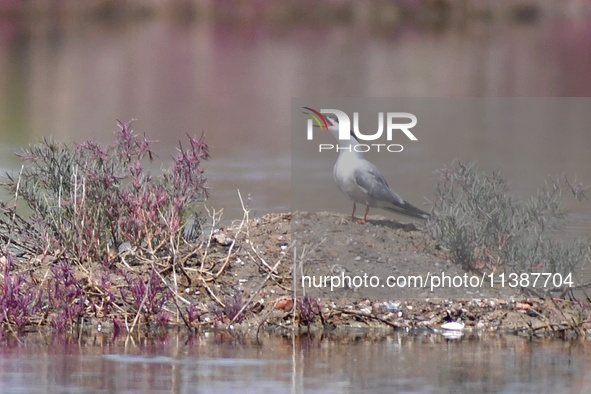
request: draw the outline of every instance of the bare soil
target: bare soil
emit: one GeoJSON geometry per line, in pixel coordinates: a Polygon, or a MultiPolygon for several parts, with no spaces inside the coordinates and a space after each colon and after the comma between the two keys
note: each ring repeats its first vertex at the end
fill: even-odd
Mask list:
{"type": "MultiPolygon", "coordinates": [[[[295,212],[265,215],[259,218],[205,231],[199,242],[185,245],[181,259],[173,265],[168,258],[149,262],[128,251],[111,257],[106,279],[104,262],[73,267],[76,285],[85,295],[85,327],[91,330],[116,331],[172,325],[188,326],[192,329],[233,329],[248,332],[283,332],[295,329],[342,331],[353,329],[370,329],[441,330],[441,324],[457,321],[463,323],[467,332],[517,332],[532,335],[586,335],[591,323],[589,303],[557,298],[531,297],[514,288],[449,286],[431,289],[428,284],[393,288],[386,286],[347,285],[336,288],[311,286],[303,289],[302,276],[373,277],[383,280],[389,276],[426,278],[430,275],[467,276],[483,276],[478,272],[468,272],[452,262],[447,252],[431,240],[419,223],[401,223],[373,215],[366,224],[353,223],[348,216],[332,213],[295,212]],[[138,277],[148,278],[151,271],[153,279],[144,279],[147,287],[161,279],[161,290],[173,295],[165,301],[163,319],[145,312],[147,296],[139,307],[129,300],[129,272],[138,277]]],[[[48,265],[32,260],[25,269],[39,286],[49,286],[53,283],[48,265]]],[[[35,330],[51,321],[57,311],[42,307],[38,317],[31,320],[35,330]]]]}
{"type": "MultiPolygon", "coordinates": [[[[405,329],[438,329],[444,322],[463,321],[466,330],[517,332],[540,335],[583,335],[589,326],[586,307],[577,301],[554,298],[528,297],[520,289],[483,286],[476,289],[456,286],[434,289],[412,286],[404,289],[356,287],[340,288],[332,291],[326,288],[308,288],[305,301],[301,301],[303,294],[300,280],[302,275],[339,275],[360,276],[366,273],[378,277],[414,275],[424,277],[444,272],[453,276],[473,275],[482,276],[477,272],[467,272],[452,262],[448,254],[417,227],[420,223],[400,223],[378,216],[372,216],[366,224],[353,223],[348,216],[324,212],[318,213],[296,212],[292,214],[271,214],[253,220],[238,233],[238,226],[223,227],[215,234],[210,249],[220,262],[227,258],[231,240],[236,240],[229,262],[215,286],[219,299],[226,299],[239,290],[248,304],[244,320],[238,327],[271,330],[291,327],[294,323],[302,327],[318,329],[334,329],[390,327],[405,329]],[[294,315],[294,286],[292,274],[294,265],[298,277],[295,284],[297,301],[294,315]],[[319,313],[306,315],[318,302],[319,313]]],[[[212,291],[190,288],[195,291],[205,294],[212,291]]]]}

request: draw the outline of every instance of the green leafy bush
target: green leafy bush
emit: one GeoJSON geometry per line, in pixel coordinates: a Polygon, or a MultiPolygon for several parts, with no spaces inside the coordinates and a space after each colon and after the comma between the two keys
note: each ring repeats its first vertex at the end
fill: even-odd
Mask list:
{"type": "Polygon", "coordinates": [[[433,211],[428,227],[433,237],[450,250],[454,260],[466,269],[479,270],[500,270],[514,272],[549,272],[565,274],[573,272],[590,258],[590,244],[584,239],[559,239],[557,232],[566,220],[566,212],[560,201],[566,190],[580,201],[584,196],[584,190],[579,183],[572,183],[564,176],[548,181],[528,201],[520,201],[511,193],[505,180],[501,178],[498,171],[488,175],[477,170],[474,163],[455,162],[440,171],[433,211]]]}
{"type": "Polygon", "coordinates": [[[154,155],[151,142],[134,134],[129,124],[118,123],[120,128],[114,144],[104,147],[91,141],[76,145],[61,144],[47,139],[17,154],[25,161],[18,177],[9,175],[3,186],[15,197],[10,203],[0,202],[0,233],[13,253],[27,252],[34,255],[52,255],[78,262],[93,259],[100,259],[125,249],[153,255],[161,251],[171,252],[177,249],[182,239],[183,229],[196,203],[208,197],[201,162],[209,158],[208,148],[202,137],[198,139],[189,137],[189,146],[178,150],[171,167],[154,178],[144,166],[154,155]],[[17,209],[22,201],[26,204],[30,213],[26,215],[17,209]]]}

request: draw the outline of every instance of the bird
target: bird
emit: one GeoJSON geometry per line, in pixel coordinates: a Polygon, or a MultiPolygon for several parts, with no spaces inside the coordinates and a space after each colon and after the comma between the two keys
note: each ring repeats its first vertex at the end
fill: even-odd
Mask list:
{"type": "Polygon", "coordinates": [[[364,157],[363,152],[358,152],[353,148],[360,143],[355,134],[351,131],[351,139],[339,140],[339,131],[338,118],[330,114],[324,116],[328,125],[327,130],[338,140],[338,155],[333,172],[334,179],[340,190],[353,201],[353,211],[350,219],[364,225],[367,221],[367,217],[370,207],[382,209],[420,219],[428,219],[430,214],[405,201],[402,197],[391,189],[386,180],[378,168],[364,157]],[[355,218],[356,203],[366,205],[366,210],[363,218],[355,218]]]}

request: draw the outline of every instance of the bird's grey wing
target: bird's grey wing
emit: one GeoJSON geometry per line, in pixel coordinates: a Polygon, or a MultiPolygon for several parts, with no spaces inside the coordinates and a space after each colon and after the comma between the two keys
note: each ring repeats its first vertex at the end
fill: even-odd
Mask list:
{"type": "Polygon", "coordinates": [[[364,166],[355,170],[355,181],[358,186],[363,189],[370,199],[381,208],[390,211],[404,214],[419,218],[425,219],[430,216],[428,213],[403,200],[403,198],[391,190],[385,179],[378,169],[371,163],[367,161],[364,166]]]}
{"type": "Polygon", "coordinates": [[[391,190],[385,179],[378,169],[371,162],[367,162],[362,166],[354,170],[354,175],[355,183],[361,188],[363,189],[370,199],[376,202],[391,203],[399,205],[404,203],[404,200],[398,195],[391,190]]]}

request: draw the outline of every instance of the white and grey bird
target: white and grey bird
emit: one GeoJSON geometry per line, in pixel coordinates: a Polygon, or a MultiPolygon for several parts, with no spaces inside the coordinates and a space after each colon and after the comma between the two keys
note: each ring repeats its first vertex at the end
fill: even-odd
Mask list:
{"type": "Polygon", "coordinates": [[[352,221],[356,220],[355,215],[356,203],[364,204],[366,208],[363,219],[358,219],[358,223],[366,223],[368,211],[370,207],[380,208],[388,211],[423,219],[429,218],[430,214],[407,202],[390,188],[384,177],[376,166],[365,158],[363,153],[355,151],[354,146],[360,143],[351,131],[351,139],[339,140],[339,129],[337,116],[325,115],[328,125],[328,129],[337,140],[339,148],[338,155],[333,172],[334,178],[340,190],[346,194],[353,202],[352,221]]]}

